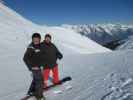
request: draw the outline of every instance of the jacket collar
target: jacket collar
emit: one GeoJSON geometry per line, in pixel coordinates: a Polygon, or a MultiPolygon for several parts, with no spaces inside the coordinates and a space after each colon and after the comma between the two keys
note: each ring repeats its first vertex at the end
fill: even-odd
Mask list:
{"type": "Polygon", "coordinates": [[[35,48],[39,48],[40,46],[40,44],[36,45],[32,42],[31,45],[32,46],[35,48]]]}

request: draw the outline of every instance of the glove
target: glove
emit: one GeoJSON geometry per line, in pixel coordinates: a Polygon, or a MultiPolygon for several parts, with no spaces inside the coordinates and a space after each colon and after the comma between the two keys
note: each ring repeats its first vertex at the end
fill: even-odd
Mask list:
{"type": "Polygon", "coordinates": [[[40,68],[38,67],[33,67],[32,69],[33,71],[40,70],[40,68]]]}

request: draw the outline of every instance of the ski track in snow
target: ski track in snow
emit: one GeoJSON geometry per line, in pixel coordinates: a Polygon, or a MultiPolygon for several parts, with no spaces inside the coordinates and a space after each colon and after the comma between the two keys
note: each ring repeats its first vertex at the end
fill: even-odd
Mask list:
{"type": "MultiPolygon", "coordinates": [[[[119,52],[121,51],[118,52],[107,53],[101,54],[87,54],[89,55],[83,54],[74,54],[73,56],[69,55],[70,56],[65,56],[64,60],[60,62],[60,73],[61,77],[70,75],[73,79],[70,83],[73,87],[70,91],[66,91],[61,94],[57,95],[53,93],[53,89],[43,94],[46,96],[47,100],[66,100],[71,97],[71,100],[132,100],[133,88],[133,75],[132,73],[133,69],[131,65],[133,64],[132,60],[133,52],[131,51],[119,52]],[[63,64],[63,69],[62,67],[63,64]]],[[[1,94],[0,100],[10,100],[10,98],[13,98],[13,100],[17,100],[21,98],[25,94],[30,82],[26,83],[27,78],[29,74],[30,73],[25,70],[27,74],[25,78],[21,78],[25,80],[25,83],[21,83],[21,87],[14,87],[9,91],[5,91],[5,93],[3,97],[1,94]],[[23,87],[25,88],[20,88],[23,87]]],[[[9,64],[14,62],[14,60],[18,58],[16,56],[12,56],[8,57],[7,55],[8,59],[13,57],[9,64]]],[[[20,84],[19,81],[13,80],[15,84],[20,84]]],[[[23,68],[20,71],[23,69],[24,65],[20,65],[22,66],[19,68],[23,68]]],[[[20,73],[21,75],[19,76],[24,77],[22,73],[20,73]]],[[[11,80],[5,81],[10,83],[11,80]]],[[[2,87],[3,87],[7,86],[3,84],[2,87]]],[[[22,80],[18,78],[17,78],[17,80],[22,80]]],[[[3,59],[7,59],[6,57],[3,59]]],[[[61,87],[58,88],[62,88],[62,85],[61,87]]]]}

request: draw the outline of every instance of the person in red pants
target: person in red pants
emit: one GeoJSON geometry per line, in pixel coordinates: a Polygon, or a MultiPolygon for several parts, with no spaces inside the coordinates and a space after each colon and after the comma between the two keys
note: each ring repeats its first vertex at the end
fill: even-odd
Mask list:
{"type": "Polygon", "coordinates": [[[51,41],[52,38],[50,34],[46,34],[45,36],[45,40],[41,43],[42,49],[43,59],[44,69],[43,73],[44,83],[44,88],[47,88],[48,84],[48,80],[51,72],[52,72],[53,80],[53,84],[55,84],[55,85],[59,83],[59,75],[58,68],[57,59],[62,59],[63,57],[63,56],[59,50],[57,48],[51,41]]]}
{"type": "MultiPolygon", "coordinates": [[[[48,78],[49,80],[50,71],[52,71],[53,76],[52,74],[53,80],[53,82],[55,85],[59,83],[59,76],[58,69],[58,65],[56,63],[55,67],[54,65],[52,69],[46,68],[48,69],[44,69],[43,76],[44,74],[43,78],[44,76],[44,87],[45,87],[49,86],[47,84],[48,78]]],[[[44,66],[47,67],[49,66],[44,66]]]]}

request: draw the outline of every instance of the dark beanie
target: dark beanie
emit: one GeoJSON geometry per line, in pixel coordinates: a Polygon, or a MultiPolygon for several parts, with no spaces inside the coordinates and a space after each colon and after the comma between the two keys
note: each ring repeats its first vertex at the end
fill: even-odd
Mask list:
{"type": "Polygon", "coordinates": [[[37,38],[41,39],[41,35],[38,33],[34,33],[32,36],[32,40],[33,38],[37,38]]]}
{"type": "Polygon", "coordinates": [[[49,37],[51,39],[52,38],[50,34],[46,34],[45,37],[45,38],[49,37]]]}

